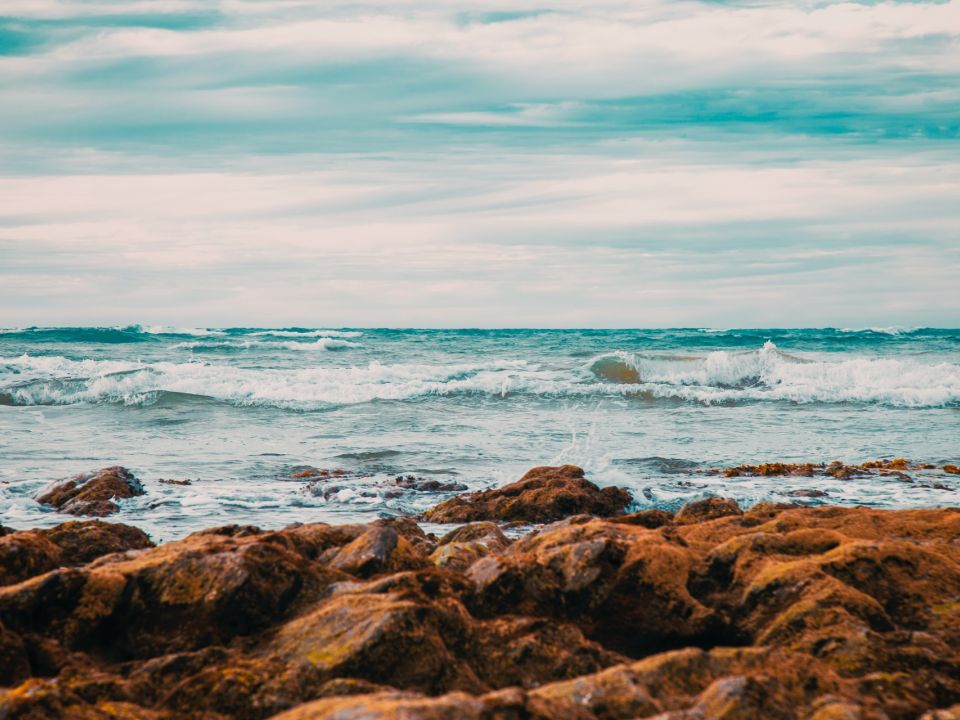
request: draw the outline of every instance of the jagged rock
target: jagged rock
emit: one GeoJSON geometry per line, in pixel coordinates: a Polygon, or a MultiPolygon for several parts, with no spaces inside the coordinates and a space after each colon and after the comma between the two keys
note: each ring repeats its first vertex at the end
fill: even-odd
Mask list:
{"type": "Polygon", "coordinates": [[[592,519],[585,523],[560,522],[519,540],[500,554],[482,559],[469,568],[468,575],[475,585],[468,603],[480,616],[489,616],[508,606],[520,614],[568,619],[581,627],[590,637],[615,650],[629,654],[648,652],[683,641],[699,642],[720,631],[718,617],[689,594],[687,585],[693,560],[686,548],[661,532],[592,519]]]}
{"type": "Polygon", "coordinates": [[[458,571],[464,571],[480,558],[503,550],[511,543],[496,524],[491,522],[478,522],[462,526],[441,538],[436,549],[430,556],[430,560],[437,566],[458,571]]]}
{"type": "Polygon", "coordinates": [[[611,518],[611,522],[630,525],[634,525],[651,529],[660,528],[673,522],[674,514],[669,512],[657,509],[648,509],[634,513],[611,518]]]}
{"type": "Polygon", "coordinates": [[[54,506],[60,513],[91,516],[103,516],[118,512],[119,506],[115,500],[146,494],[138,479],[126,468],[115,466],[97,471],[78,475],[70,479],[55,483],[42,491],[35,497],[39,503],[54,506]]]}
{"type": "MultiPolygon", "coordinates": [[[[42,573],[0,589],[0,718],[141,718],[149,720],[247,720],[313,718],[510,718],[590,720],[740,718],[901,720],[950,718],[960,698],[960,508],[894,511],[763,503],[741,512],[720,500],[671,517],[652,513],[603,519],[581,514],[541,527],[510,544],[494,523],[474,523],[435,540],[407,517],[365,525],[299,525],[273,532],[246,526],[218,527],[160,547],[113,552],[145,540],[105,523],[68,523],[55,530],[7,534],[0,543],[26,537],[45,550],[28,570],[42,573]],[[84,564],[37,570],[60,557],[84,564]]],[[[3,572],[23,572],[9,554],[0,556],[3,572]]]]}
{"type": "Polygon", "coordinates": [[[730,498],[710,497],[688,502],[677,512],[673,520],[677,524],[699,523],[722,517],[734,515],[741,515],[742,511],[736,501],[730,498]]]}
{"type": "Polygon", "coordinates": [[[516,482],[500,488],[457,496],[440,504],[424,514],[426,520],[441,523],[457,523],[487,520],[518,521],[537,523],[549,522],[573,515],[584,513],[605,517],[621,513],[633,499],[625,489],[613,487],[601,489],[584,478],[584,471],[577,466],[567,465],[559,467],[540,467],[532,469],[516,482]]]}
{"type": "Polygon", "coordinates": [[[332,567],[363,578],[384,572],[397,572],[426,566],[428,562],[421,553],[417,552],[409,540],[392,527],[386,526],[372,526],[365,532],[345,546],[330,555],[326,562],[332,567]]]}
{"type": "Polygon", "coordinates": [[[34,576],[62,566],[72,566],[82,564],[109,553],[154,547],[147,535],[137,528],[121,524],[109,523],[98,520],[84,521],[70,521],[49,529],[12,532],[0,538],[0,586],[20,582],[34,576]]]}

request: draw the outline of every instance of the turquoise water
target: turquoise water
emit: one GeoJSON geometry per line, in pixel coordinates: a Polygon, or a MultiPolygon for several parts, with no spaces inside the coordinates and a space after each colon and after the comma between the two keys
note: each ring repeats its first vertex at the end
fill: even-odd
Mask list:
{"type": "Polygon", "coordinates": [[[425,509],[450,494],[397,486],[395,476],[407,474],[473,489],[504,485],[535,465],[569,462],[583,466],[597,483],[627,485],[638,507],[670,507],[711,492],[730,495],[747,504],[813,485],[829,493],[820,501],[894,507],[958,503],[957,479],[931,472],[947,490],[882,477],[844,481],[813,478],[719,478],[702,472],[711,467],[772,460],[855,462],[900,456],[941,464],[960,461],[960,329],[536,330],[207,329],[133,326],[126,328],[23,328],[0,331],[0,519],[13,527],[50,525],[63,519],[33,502],[32,495],[52,480],[114,463],[130,467],[145,483],[147,495],[124,502],[117,519],[143,527],[157,539],[169,539],[203,527],[232,522],[278,527],[294,521],[353,521],[425,509]],[[344,476],[316,484],[289,478],[301,466],[343,470],[344,476]],[[161,484],[159,479],[191,479],[188,486],[161,484]]]}

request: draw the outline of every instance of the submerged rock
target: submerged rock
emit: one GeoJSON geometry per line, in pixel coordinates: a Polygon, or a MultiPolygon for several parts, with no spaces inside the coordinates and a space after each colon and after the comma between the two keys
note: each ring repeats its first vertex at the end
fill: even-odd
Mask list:
{"type": "Polygon", "coordinates": [[[500,488],[457,496],[438,505],[424,514],[424,518],[432,522],[453,523],[493,520],[539,523],[555,521],[571,515],[584,513],[605,517],[622,513],[632,500],[629,492],[622,488],[612,487],[601,489],[584,478],[584,471],[572,464],[559,467],[538,467],[529,471],[518,481],[500,488]]]}
{"type": "Polygon", "coordinates": [[[126,468],[115,466],[97,471],[78,475],[70,479],[55,483],[39,493],[35,498],[39,503],[53,506],[58,512],[75,515],[104,516],[117,512],[119,508],[116,500],[128,498],[145,494],[143,487],[138,479],[126,468]]]}

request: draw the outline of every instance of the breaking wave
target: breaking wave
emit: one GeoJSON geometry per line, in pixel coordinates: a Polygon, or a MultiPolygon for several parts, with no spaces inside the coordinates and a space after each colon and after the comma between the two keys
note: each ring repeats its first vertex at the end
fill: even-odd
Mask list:
{"type": "Polygon", "coordinates": [[[802,403],[860,402],[915,407],[955,406],[960,402],[960,365],[946,362],[927,364],[912,360],[867,358],[852,358],[835,361],[805,358],[783,352],[768,340],[760,350],[735,352],[717,351],[701,355],[674,355],[618,352],[596,358],[589,367],[593,375],[606,382],[632,386],[655,397],[669,397],[708,403],[736,401],[781,400],[802,403]]]}
{"type": "Polygon", "coordinates": [[[170,347],[176,350],[188,350],[200,352],[207,351],[221,351],[263,349],[282,349],[298,351],[337,350],[359,347],[358,343],[334,337],[319,337],[314,341],[300,342],[292,340],[280,341],[238,339],[234,340],[196,341],[181,342],[170,347]]]}
{"type": "MultiPolygon", "coordinates": [[[[946,362],[925,364],[915,359],[903,359],[804,357],[783,352],[770,341],[756,351],[718,351],[700,354],[612,352],[595,358],[585,366],[563,369],[526,360],[499,360],[429,363],[368,364],[349,367],[255,368],[205,362],[138,362],[114,360],[74,360],[59,356],[30,356],[0,358],[0,405],[48,405],[86,403],[121,403],[135,405],[175,402],[184,396],[203,397],[240,406],[267,406],[303,410],[383,400],[408,400],[429,396],[481,395],[493,398],[520,395],[554,398],[617,396],[696,402],[705,404],[774,401],[801,403],[865,403],[904,407],[960,407],[960,365],[946,362]]],[[[273,340],[246,341],[281,345],[288,343],[298,349],[329,349],[352,346],[351,340],[320,338],[310,343],[273,340]]],[[[219,339],[192,341],[196,343],[235,342],[219,339]]]]}

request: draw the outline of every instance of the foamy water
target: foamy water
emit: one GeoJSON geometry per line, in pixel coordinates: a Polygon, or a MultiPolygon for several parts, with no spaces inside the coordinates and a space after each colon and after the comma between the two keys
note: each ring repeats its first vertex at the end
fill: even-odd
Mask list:
{"type": "MultiPolygon", "coordinates": [[[[901,506],[957,503],[957,492],[886,480],[848,481],[718,478],[701,472],[709,467],[767,460],[862,460],[903,455],[941,464],[958,461],[960,429],[960,331],[894,328],[819,330],[493,331],[407,331],[305,328],[234,329],[131,326],[126,328],[0,329],[0,507],[6,525],[46,525],[60,519],[32,502],[32,493],[51,480],[108,464],[126,464],[143,479],[148,495],[124,503],[120,519],[143,526],[160,537],[173,537],[217,522],[248,522],[275,527],[292,521],[362,519],[426,508],[446,495],[397,488],[395,475],[412,474],[478,488],[506,483],[537,463],[573,462],[583,465],[598,483],[628,485],[640,506],[672,507],[692,497],[718,491],[751,503],[815,481],[832,502],[901,506]],[[312,486],[290,479],[291,470],[304,465],[345,470],[346,478],[312,486]],[[159,478],[192,479],[190,486],[160,485],[159,478]]],[[[952,477],[936,481],[953,489],[952,477]]]]}

